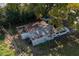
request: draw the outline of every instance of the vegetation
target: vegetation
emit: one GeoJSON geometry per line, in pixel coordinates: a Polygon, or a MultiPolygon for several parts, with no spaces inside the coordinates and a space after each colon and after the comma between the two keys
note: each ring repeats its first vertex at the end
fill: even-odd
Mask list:
{"type": "Polygon", "coordinates": [[[11,56],[15,55],[15,52],[13,50],[9,49],[9,46],[2,41],[0,41],[0,56],[9,56],[13,55],[11,56]]]}
{"type": "Polygon", "coordinates": [[[76,20],[76,17],[79,15],[78,4],[54,4],[56,3],[52,4],[53,3],[47,4],[49,3],[43,4],[23,4],[17,3],[19,4],[15,3],[16,4],[12,3],[13,4],[7,4],[4,8],[0,8],[0,19],[1,17],[0,21],[0,25],[4,25],[6,28],[10,28],[12,26],[13,27],[21,25],[26,24],[30,22],[37,21],[35,20],[39,17],[43,17],[50,16],[54,18],[48,22],[50,23],[57,26],[61,26],[62,24],[62,20],[66,20],[65,19],[69,22],[69,26],[71,26],[72,25],[74,20],[76,20]],[[71,11],[71,10],[75,12],[76,12],[76,14],[72,12],[71,11]]]}
{"type": "Polygon", "coordinates": [[[0,40],[2,40],[6,37],[4,35],[0,35],[0,40]]]}

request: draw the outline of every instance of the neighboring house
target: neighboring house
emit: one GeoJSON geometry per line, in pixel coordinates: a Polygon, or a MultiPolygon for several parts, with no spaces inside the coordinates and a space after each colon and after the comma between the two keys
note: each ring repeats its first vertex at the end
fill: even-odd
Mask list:
{"type": "Polygon", "coordinates": [[[33,46],[35,46],[41,43],[43,43],[49,40],[53,40],[55,37],[59,37],[60,36],[68,33],[69,31],[69,29],[65,27],[59,30],[55,29],[53,26],[48,24],[44,21],[40,21],[40,22],[31,23],[27,25],[25,25],[18,27],[17,28],[18,33],[19,33],[22,40],[28,40],[26,41],[30,40],[33,46]]]}

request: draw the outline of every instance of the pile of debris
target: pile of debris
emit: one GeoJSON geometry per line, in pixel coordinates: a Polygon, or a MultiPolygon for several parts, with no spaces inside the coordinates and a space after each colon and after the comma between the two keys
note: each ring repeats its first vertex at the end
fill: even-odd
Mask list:
{"type": "Polygon", "coordinates": [[[48,24],[44,21],[38,21],[38,22],[27,24],[29,25],[25,25],[18,27],[17,26],[17,31],[19,34],[21,39],[26,40],[30,40],[31,41],[33,46],[34,46],[47,41],[50,40],[54,39],[54,38],[65,34],[69,32],[68,28],[64,27],[63,29],[59,30],[55,29],[54,26],[48,24]]]}
{"type": "Polygon", "coordinates": [[[21,33],[28,32],[32,32],[39,28],[44,27],[45,27],[49,24],[45,23],[47,22],[41,21],[40,22],[30,23],[29,24],[17,27],[15,28],[17,28],[17,32],[21,34],[21,33]]]}

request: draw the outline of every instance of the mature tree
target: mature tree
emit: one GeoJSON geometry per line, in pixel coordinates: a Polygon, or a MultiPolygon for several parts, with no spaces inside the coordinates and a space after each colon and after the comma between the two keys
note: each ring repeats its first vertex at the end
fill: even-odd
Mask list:
{"type": "Polygon", "coordinates": [[[4,23],[6,19],[5,16],[5,9],[1,7],[0,8],[0,25],[1,27],[4,23]]]}
{"type": "Polygon", "coordinates": [[[7,20],[6,21],[11,25],[15,25],[20,23],[20,15],[19,4],[18,4],[10,3],[12,4],[7,4],[6,9],[6,18],[7,20]]]}
{"type": "Polygon", "coordinates": [[[12,3],[11,4],[7,4],[6,9],[6,17],[7,21],[6,22],[10,24],[8,25],[19,26],[17,25],[22,25],[27,23],[32,22],[36,20],[36,14],[35,16],[34,12],[27,10],[28,7],[27,4],[22,4],[14,3],[16,4],[12,3]]]}

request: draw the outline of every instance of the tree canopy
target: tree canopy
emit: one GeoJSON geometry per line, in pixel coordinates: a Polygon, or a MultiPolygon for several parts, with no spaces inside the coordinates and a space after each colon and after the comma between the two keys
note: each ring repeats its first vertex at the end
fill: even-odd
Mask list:
{"type": "Polygon", "coordinates": [[[0,7],[0,24],[10,27],[8,26],[17,26],[29,23],[30,22],[36,21],[37,18],[40,17],[50,16],[55,17],[53,19],[48,22],[54,24],[58,26],[59,24],[59,27],[61,23],[62,25],[62,20],[65,20],[63,19],[69,20],[70,25],[72,23],[73,25],[73,22],[78,15],[79,15],[79,11],[78,8],[79,4],[75,4],[61,3],[63,4],[59,3],[42,3],[44,4],[40,3],[36,4],[30,3],[32,4],[28,3],[26,4],[20,3],[7,3],[9,4],[5,4],[7,5],[3,8],[0,7]],[[76,13],[76,14],[71,12],[71,10],[75,11],[76,13]]]}

